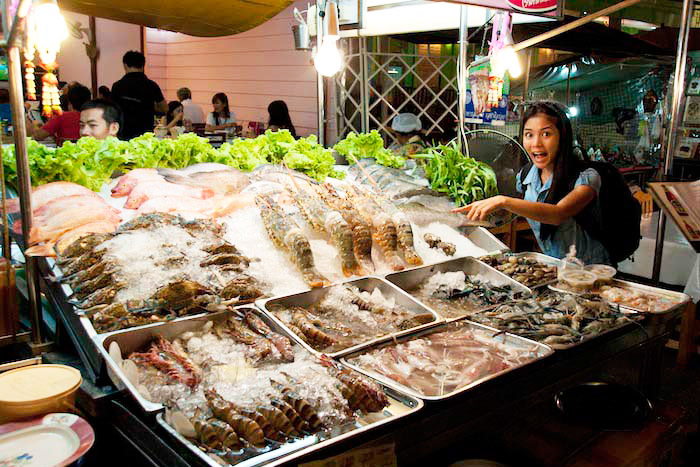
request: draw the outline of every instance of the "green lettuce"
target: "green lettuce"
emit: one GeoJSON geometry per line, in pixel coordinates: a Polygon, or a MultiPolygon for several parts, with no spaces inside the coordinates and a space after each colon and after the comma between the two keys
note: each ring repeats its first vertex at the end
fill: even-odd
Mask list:
{"type": "Polygon", "coordinates": [[[333,149],[346,158],[351,163],[356,163],[358,159],[369,158],[374,158],[377,163],[388,167],[401,168],[407,162],[405,158],[396,155],[391,151],[384,147],[384,142],[380,134],[377,130],[372,130],[371,132],[358,134],[353,132],[348,133],[345,139],[338,142],[333,149]]]}

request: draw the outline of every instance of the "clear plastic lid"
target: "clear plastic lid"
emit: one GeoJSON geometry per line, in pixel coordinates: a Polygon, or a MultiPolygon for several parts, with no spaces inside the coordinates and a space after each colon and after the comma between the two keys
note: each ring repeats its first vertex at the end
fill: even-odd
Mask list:
{"type": "Polygon", "coordinates": [[[586,266],[584,269],[591,272],[597,276],[598,280],[610,280],[615,276],[617,272],[616,268],[608,265],[602,264],[592,264],[586,266]]]}

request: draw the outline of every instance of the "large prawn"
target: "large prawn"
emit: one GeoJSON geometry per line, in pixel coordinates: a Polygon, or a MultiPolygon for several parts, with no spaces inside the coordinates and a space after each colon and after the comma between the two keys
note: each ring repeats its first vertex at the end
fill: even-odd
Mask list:
{"type": "Polygon", "coordinates": [[[341,263],[343,274],[347,277],[354,275],[362,275],[363,271],[355,256],[353,241],[353,233],[351,227],[339,212],[331,209],[317,195],[300,188],[295,183],[296,191],[287,190],[299,208],[302,214],[314,230],[328,233],[340,254],[341,263]]]}
{"type": "Polygon", "coordinates": [[[404,266],[398,255],[398,237],[396,225],[389,214],[383,211],[375,201],[355,187],[349,193],[350,199],[364,219],[372,225],[372,236],[374,240],[379,245],[385,259],[394,271],[404,270],[404,266]]]}
{"type": "Polygon", "coordinates": [[[352,203],[348,200],[339,196],[337,192],[329,185],[324,185],[318,192],[322,199],[330,208],[339,213],[348,224],[351,229],[354,254],[361,267],[367,271],[374,272],[374,267],[371,257],[372,241],[372,236],[371,223],[367,222],[360,214],[352,203]]]}
{"type": "Polygon", "coordinates": [[[311,287],[322,287],[330,284],[328,280],[319,273],[315,266],[313,255],[308,239],[303,234],[298,226],[290,217],[286,215],[275,201],[269,195],[259,195],[254,198],[260,211],[263,222],[270,238],[277,246],[288,251],[292,260],[301,272],[304,279],[311,287]]]}

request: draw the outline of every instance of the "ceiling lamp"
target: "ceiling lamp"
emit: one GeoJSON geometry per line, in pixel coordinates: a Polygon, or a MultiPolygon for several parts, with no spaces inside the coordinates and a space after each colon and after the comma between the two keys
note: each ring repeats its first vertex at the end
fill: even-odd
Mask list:
{"type": "MultiPolygon", "coordinates": [[[[319,74],[326,77],[332,76],[338,72],[342,65],[342,57],[341,52],[338,48],[337,42],[340,36],[337,7],[334,2],[329,2],[325,10],[325,14],[320,15],[321,22],[326,21],[327,31],[325,35],[320,34],[316,37],[322,37],[321,43],[318,48],[314,57],[314,65],[319,74]]],[[[317,29],[321,32],[321,26],[317,29]]]]}

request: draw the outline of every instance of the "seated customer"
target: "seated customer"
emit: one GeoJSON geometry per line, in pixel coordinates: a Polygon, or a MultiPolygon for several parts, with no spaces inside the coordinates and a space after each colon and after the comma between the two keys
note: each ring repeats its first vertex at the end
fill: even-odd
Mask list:
{"type": "Polygon", "coordinates": [[[223,93],[218,93],[213,96],[212,101],[214,111],[208,114],[205,129],[208,132],[212,132],[218,130],[225,130],[236,126],[236,121],[235,114],[230,111],[228,97],[223,93]]]}
{"type": "Polygon", "coordinates": [[[121,111],[115,104],[110,101],[102,99],[98,99],[87,102],[83,107],[80,114],[80,136],[91,136],[101,140],[111,136],[116,137],[119,131],[122,120],[122,115],[121,111]]]}
{"type": "Polygon", "coordinates": [[[184,108],[182,104],[178,101],[172,101],[168,103],[168,110],[166,114],[166,126],[168,129],[172,128],[176,126],[184,126],[184,108]]]}
{"type": "Polygon", "coordinates": [[[98,98],[107,100],[111,100],[111,91],[108,86],[103,85],[98,88],[98,98]]]}
{"type": "Polygon", "coordinates": [[[197,104],[193,103],[190,89],[186,87],[183,87],[177,90],[177,98],[182,103],[184,110],[184,119],[189,121],[190,124],[204,124],[205,122],[204,113],[201,107],[197,104]]]}
{"type": "Polygon", "coordinates": [[[54,117],[40,128],[36,127],[28,119],[27,124],[27,134],[37,140],[42,140],[51,136],[55,137],[56,145],[59,146],[66,140],[76,141],[80,136],[80,110],[85,103],[90,100],[91,94],[90,90],[86,87],[80,84],[75,84],[70,87],[67,94],[68,106],[68,111],[54,117]]]}
{"type": "Polygon", "coordinates": [[[268,129],[270,130],[277,131],[281,129],[285,129],[289,130],[293,137],[296,138],[296,133],[295,128],[291,121],[288,108],[285,102],[281,100],[277,100],[270,103],[268,107],[269,118],[268,123],[268,129]]]}

